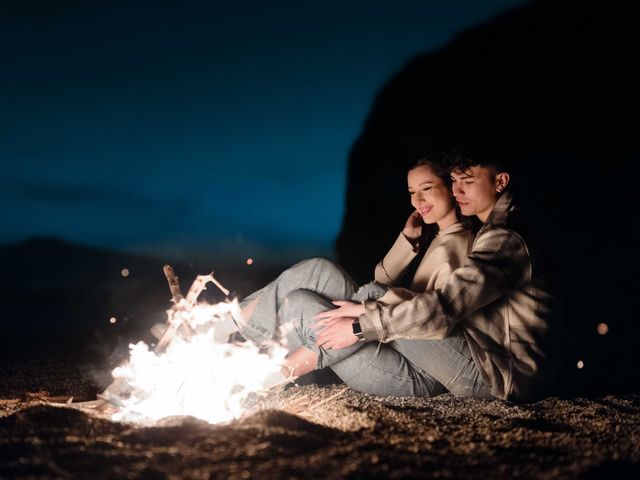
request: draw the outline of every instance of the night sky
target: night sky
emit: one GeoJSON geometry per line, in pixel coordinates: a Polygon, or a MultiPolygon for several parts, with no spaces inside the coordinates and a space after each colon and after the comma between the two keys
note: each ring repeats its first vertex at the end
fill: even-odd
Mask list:
{"type": "MultiPolygon", "coordinates": [[[[177,255],[195,252],[223,255],[232,250],[243,256],[248,251],[330,253],[342,220],[347,158],[378,90],[388,78],[414,56],[446,44],[457,33],[525,2],[512,0],[372,1],[223,2],[95,1],[14,1],[0,6],[0,159],[2,163],[0,242],[13,242],[35,235],[53,236],[80,243],[133,252],[177,255]]],[[[376,191],[371,191],[371,211],[361,212],[375,220],[376,191]]]]}

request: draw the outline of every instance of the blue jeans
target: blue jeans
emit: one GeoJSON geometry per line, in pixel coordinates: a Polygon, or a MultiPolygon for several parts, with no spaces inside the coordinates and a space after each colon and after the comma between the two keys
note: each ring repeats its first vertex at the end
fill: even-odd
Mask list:
{"type": "Polygon", "coordinates": [[[260,345],[281,335],[291,353],[302,346],[318,353],[317,368],[329,367],[352,389],[377,395],[432,396],[448,391],[460,396],[490,397],[490,385],[483,380],[472,359],[462,330],[458,327],[444,340],[417,340],[399,339],[385,344],[377,342],[359,343],[343,349],[327,350],[317,346],[315,333],[312,327],[314,315],[335,307],[330,300],[349,300],[358,301],[380,298],[388,288],[373,282],[358,289],[356,284],[343,269],[327,259],[315,258],[301,262],[286,270],[275,280],[243,301],[240,306],[245,306],[254,299],[260,298],[249,322],[239,330],[242,335],[260,345]]]}

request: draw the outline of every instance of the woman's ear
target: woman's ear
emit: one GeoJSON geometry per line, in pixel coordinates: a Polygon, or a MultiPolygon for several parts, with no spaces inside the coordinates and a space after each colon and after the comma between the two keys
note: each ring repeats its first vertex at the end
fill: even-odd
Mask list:
{"type": "Polygon", "coordinates": [[[501,173],[496,174],[495,180],[495,184],[496,192],[501,193],[504,191],[508,184],[510,180],[510,176],[508,173],[504,172],[499,172],[501,173]]]}

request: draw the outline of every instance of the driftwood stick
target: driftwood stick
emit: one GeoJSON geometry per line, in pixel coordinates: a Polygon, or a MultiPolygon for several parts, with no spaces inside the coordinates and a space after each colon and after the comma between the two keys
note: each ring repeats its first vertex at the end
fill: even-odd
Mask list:
{"type": "Polygon", "coordinates": [[[100,409],[104,406],[106,401],[103,399],[96,399],[98,400],[80,401],[76,402],[72,402],[70,405],[75,407],[91,409],[100,409]]]}
{"type": "Polygon", "coordinates": [[[216,285],[225,295],[225,296],[229,296],[230,291],[223,286],[214,276],[214,272],[211,272],[210,276],[211,280],[210,281],[216,285]]]}
{"type": "Polygon", "coordinates": [[[172,294],[174,305],[174,309],[169,324],[163,335],[159,340],[154,350],[157,353],[163,351],[180,327],[184,328],[189,338],[196,334],[186,317],[182,316],[182,320],[178,322],[172,321],[175,315],[179,315],[187,309],[193,307],[202,291],[206,289],[206,284],[210,282],[214,283],[226,296],[230,292],[216,280],[212,273],[208,275],[198,275],[188,291],[186,299],[182,296],[179,284],[178,278],[170,265],[165,265],[163,269],[169,285],[172,294]]]}
{"type": "Polygon", "coordinates": [[[195,332],[184,315],[179,314],[184,311],[186,302],[181,292],[179,281],[171,265],[164,265],[163,270],[168,282],[174,304],[174,307],[170,315],[169,325],[157,343],[154,349],[155,354],[163,351],[180,327],[184,328],[188,337],[192,337],[195,332]],[[173,321],[177,314],[181,321],[173,321]]]}
{"type": "Polygon", "coordinates": [[[230,291],[220,284],[214,276],[214,271],[210,275],[198,275],[196,279],[190,288],[186,298],[187,303],[192,306],[196,303],[197,299],[203,290],[206,290],[206,285],[209,281],[213,283],[227,296],[229,295],[230,291]]]}
{"type": "Polygon", "coordinates": [[[165,350],[165,349],[180,327],[184,328],[187,337],[190,338],[196,333],[191,326],[185,318],[181,315],[182,319],[179,321],[170,321],[168,326],[162,336],[158,341],[154,349],[154,353],[160,353],[165,350]]]}
{"type": "Polygon", "coordinates": [[[198,298],[202,291],[206,289],[206,285],[210,280],[210,275],[198,275],[192,284],[187,294],[186,301],[189,306],[194,306],[198,298]]]}
{"type": "Polygon", "coordinates": [[[82,404],[96,404],[103,401],[99,400],[88,400],[81,398],[80,401],[74,402],[72,401],[78,397],[70,396],[39,396],[28,393],[22,398],[0,399],[0,405],[14,405],[22,403],[26,403],[43,402],[57,404],[75,404],[73,405],[82,404]]]}
{"type": "Polygon", "coordinates": [[[176,275],[171,265],[164,265],[163,270],[166,278],[168,282],[174,304],[177,305],[183,298],[180,288],[179,279],[176,275]]]}

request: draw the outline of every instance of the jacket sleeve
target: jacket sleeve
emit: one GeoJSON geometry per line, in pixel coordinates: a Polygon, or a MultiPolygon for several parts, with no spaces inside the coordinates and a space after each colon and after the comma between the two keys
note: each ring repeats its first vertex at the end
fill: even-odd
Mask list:
{"type": "Polygon", "coordinates": [[[462,236],[449,236],[448,241],[437,248],[432,252],[428,249],[427,254],[431,263],[436,266],[429,278],[425,289],[432,290],[442,290],[446,284],[453,271],[454,271],[467,263],[472,243],[472,237],[462,236]]]}
{"type": "Polygon", "coordinates": [[[365,313],[359,317],[365,339],[387,342],[397,338],[424,339],[440,339],[446,337],[459,321],[507,294],[511,290],[529,281],[531,277],[531,263],[525,243],[516,233],[503,228],[492,228],[478,236],[470,253],[466,264],[452,272],[441,290],[428,290],[423,293],[418,294],[405,289],[392,288],[379,300],[365,302],[365,313]]]}
{"type": "Polygon", "coordinates": [[[417,253],[412,245],[401,232],[394,244],[384,258],[376,265],[374,275],[375,280],[382,284],[392,286],[397,283],[412,260],[416,257],[417,253]]]}

